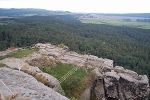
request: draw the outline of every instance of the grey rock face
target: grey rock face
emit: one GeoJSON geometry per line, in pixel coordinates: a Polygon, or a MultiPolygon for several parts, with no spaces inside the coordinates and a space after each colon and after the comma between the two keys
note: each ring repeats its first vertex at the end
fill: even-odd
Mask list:
{"type": "MultiPolygon", "coordinates": [[[[100,76],[96,78],[93,85],[91,89],[91,97],[95,99],[91,99],[93,100],[102,100],[104,97],[107,100],[148,100],[149,90],[149,81],[146,75],[139,75],[135,72],[130,70],[123,69],[123,68],[118,66],[114,68],[115,70],[114,72],[113,68],[112,68],[111,72],[106,72],[102,74],[101,75],[101,79],[99,79],[100,76]],[[103,90],[105,91],[100,91],[103,90]]],[[[100,75],[99,73],[98,75],[100,75]]]]}
{"type": "Polygon", "coordinates": [[[101,99],[105,98],[105,94],[103,81],[103,77],[97,77],[92,87],[91,88],[91,95],[90,100],[103,100],[101,99]]]}
{"type": "Polygon", "coordinates": [[[119,76],[114,72],[107,72],[104,78],[104,84],[105,94],[107,98],[109,97],[119,99],[119,83],[118,78],[119,76]]]}
{"type": "MultiPolygon", "coordinates": [[[[53,57],[56,61],[63,63],[71,64],[77,66],[85,67],[91,69],[96,69],[92,71],[97,74],[97,77],[91,88],[91,95],[90,99],[93,100],[147,100],[149,92],[149,81],[146,75],[139,75],[135,72],[130,70],[124,69],[125,68],[119,66],[113,67],[113,60],[108,59],[98,58],[97,56],[89,55],[81,55],[74,52],[69,51],[62,48],[59,48],[55,46],[48,44],[36,44],[36,45],[40,50],[40,54],[45,54],[49,56],[49,57],[53,57]],[[82,65],[81,63],[82,60],[82,65]]],[[[85,90],[85,94],[87,94],[89,93],[88,88],[86,92],[85,90]]],[[[88,95],[86,99],[89,98],[88,95]]]]}
{"type": "MultiPolygon", "coordinates": [[[[68,52],[68,48],[60,48],[56,46],[49,44],[43,44],[39,43],[34,46],[37,48],[39,48],[39,52],[31,55],[27,57],[19,59],[15,58],[7,58],[0,61],[2,63],[3,63],[9,67],[12,68],[18,69],[32,75],[29,77],[24,74],[22,74],[23,72],[12,70],[6,68],[2,69],[1,67],[0,72],[0,79],[2,78],[14,92],[19,94],[20,97],[27,98],[31,98],[34,100],[63,100],[68,99],[53,91],[54,90],[62,90],[58,80],[55,78],[47,74],[42,72],[38,67],[32,66],[31,66],[27,63],[33,60],[31,59],[39,58],[43,56],[43,55],[50,59],[56,61],[54,62],[59,62],[73,65],[82,67],[86,70],[89,69],[93,70],[93,71],[96,75],[97,76],[91,87],[88,87],[81,96],[82,100],[148,100],[149,90],[149,81],[146,75],[139,75],[135,72],[130,70],[124,69],[123,67],[117,66],[113,67],[113,60],[108,59],[98,58],[97,56],[89,55],[81,55],[75,52],[69,51],[68,52]],[[43,83],[50,87],[49,88],[36,81],[32,76],[33,76],[38,80],[43,83]],[[51,88],[53,89],[52,91],[50,88],[51,88]]],[[[0,88],[5,96],[7,97],[10,95],[8,91],[2,86],[0,84],[0,88]]],[[[1,57],[2,53],[0,53],[1,57]]],[[[22,98],[19,100],[23,100],[22,98]]]]}
{"type": "Polygon", "coordinates": [[[45,44],[39,43],[34,46],[37,48],[39,48],[39,53],[41,54],[48,55],[48,56],[53,58],[57,61],[62,63],[71,64],[71,65],[85,67],[85,66],[89,69],[91,69],[99,67],[106,65],[112,67],[113,65],[113,60],[108,59],[98,58],[97,56],[89,55],[82,55],[75,52],[69,51],[64,48],[60,48],[56,46],[49,44],[45,44]]]}
{"type": "Polygon", "coordinates": [[[39,81],[43,80],[43,83],[47,86],[51,88],[56,91],[61,90],[62,90],[62,89],[58,80],[52,76],[46,73],[37,73],[35,76],[35,78],[39,81]]]}
{"type": "MultiPolygon", "coordinates": [[[[7,86],[11,89],[14,94],[18,94],[17,95],[14,100],[27,100],[25,99],[34,100],[68,100],[67,98],[61,95],[50,88],[46,86],[39,82],[33,77],[32,76],[25,73],[17,70],[13,70],[8,68],[0,68],[0,79],[4,81],[7,86]]],[[[12,96],[8,90],[1,84],[0,83],[0,88],[3,94],[6,98],[8,98],[12,96]]]]}
{"type": "Polygon", "coordinates": [[[121,98],[124,98],[124,100],[128,99],[137,100],[147,100],[149,93],[149,88],[148,79],[146,75],[140,76],[142,78],[138,79],[135,79],[135,78],[131,80],[129,80],[131,79],[123,76],[127,76],[126,74],[122,74],[121,76],[120,74],[120,77],[119,81],[120,89],[119,91],[123,93],[121,94],[123,94],[121,98]]]}
{"type": "Polygon", "coordinates": [[[27,63],[22,60],[23,59],[13,58],[5,58],[7,59],[3,59],[1,62],[5,64],[9,67],[12,68],[19,69],[20,66],[20,71],[22,71],[28,74],[33,76],[34,77],[39,81],[48,86],[54,90],[57,91],[61,91],[62,89],[58,80],[54,77],[46,73],[44,73],[37,67],[31,66],[27,63]]]}

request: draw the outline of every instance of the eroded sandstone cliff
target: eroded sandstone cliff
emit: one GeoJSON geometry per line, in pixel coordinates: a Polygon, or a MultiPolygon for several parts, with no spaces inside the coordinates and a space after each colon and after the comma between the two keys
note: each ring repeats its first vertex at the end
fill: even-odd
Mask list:
{"type": "MultiPolygon", "coordinates": [[[[61,48],[50,44],[44,44],[38,43],[32,48],[39,48],[39,52],[22,58],[7,58],[0,61],[0,62],[5,64],[9,67],[14,69],[14,68],[22,71],[34,77],[39,81],[43,83],[51,88],[56,91],[61,89],[61,87],[58,80],[52,76],[42,72],[38,67],[29,65],[28,63],[32,62],[34,59],[38,59],[44,56],[47,59],[51,61],[59,62],[69,64],[76,66],[79,66],[86,70],[88,69],[93,70],[93,71],[96,75],[95,80],[91,86],[87,88],[83,94],[81,94],[81,100],[146,100],[148,99],[149,91],[149,83],[148,79],[146,75],[139,75],[135,72],[130,70],[124,69],[123,67],[117,66],[113,67],[113,60],[108,59],[98,58],[97,56],[89,55],[82,55],[75,52],[69,51],[67,47],[65,47],[61,48]]],[[[67,99],[65,97],[58,95],[58,98],[55,98],[57,95],[51,95],[50,98],[41,96],[41,94],[36,93],[38,97],[39,96],[47,99],[42,99],[44,100],[54,100],[52,99],[58,100],[62,100],[61,97],[65,99],[67,99]]],[[[2,71],[0,75],[0,78],[4,78],[2,75],[6,69],[7,70],[9,69],[5,68],[5,70],[2,68],[2,71]]],[[[15,86],[10,81],[10,86],[12,90],[15,86]],[[11,87],[12,84],[14,87],[11,87]]],[[[8,95],[8,91],[4,91],[4,96],[8,95]]],[[[22,89],[24,85],[22,82],[20,86],[22,89]]],[[[21,95],[24,97],[31,95],[29,94],[27,95],[21,95]]],[[[12,78],[5,77],[8,78],[6,79],[12,80],[12,78]]],[[[9,73],[14,72],[12,69],[9,73]]],[[[15,71],[20,74],[20,71],[15,71]]],[[[2,86],[2,93],[4,88],[2,86]]],[[[32,91],[33,87],[32,89],[31,87],[31,93],[32,91]]],[[[14,91],[18,91],[16,90],[14,89],[14,91]]],[[[53,93],[56,94],[58,93],[53,93]]]]}
{"type": "Polygon", "coordinates": [[[1,84],[0,83],[0,88],[4,95],[6,99],[7,100],[68,100],[67,98],[61,95],[50,88],[49,88],[43,84],[39,82],[33,77],[32,76],[25,73],[17,70],[13,70],[9,68],[0,68],[0,79],[3,80],[6,84],[16,96],[13,98],[11,93],[1,84]],[[11,98],[13,99],[10,99],[11,98]]]}
{"type": "Polygon", "coordinates": [[[132,71],[124,69],[122,67],[116,66],[118,67],[112,68],[110,72],[106,72],[100,75],[97,75],[97,77],[94,82],[91,88],[91,100],[102,100],[102,97],[105,100],[146,100],[148,99],[149,91],[149,83],[148,79],[146,75],[139,75],[136,73],[132,71]],[[120,70],[121,69],[123,70],[120,70]]]}

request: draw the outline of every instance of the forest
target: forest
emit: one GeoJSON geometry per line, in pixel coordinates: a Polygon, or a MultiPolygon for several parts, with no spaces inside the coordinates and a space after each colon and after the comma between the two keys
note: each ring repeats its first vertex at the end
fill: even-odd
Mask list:
{"type": "Polygon", "coordinates": [[[150,78],[150,31],[149,29],[145,29],[133,28],[122,26],[114,26],[102,24],[89,24],[81,23],[75,16],[71,15],[54,15],[50,16],[34,16],[30,17],[8,18],[2,18],[0,19],[0,23],[3,22],[9,22],[11,23],[4,24],[0,24],[0,51],[5,50],[9,47],[11,46],[16,47],[28,47],[35,44],[36,43],[44,43],[49,42],[53,44],[57,45],[62,43],[69,47],[70,50],[75,51],[82,54],[90,54],[95,55],[99,57],[106,58],[114,60],[114,64],[117,65],[133,70],[140,74],[145,74],[149,76],[150,78]]]}

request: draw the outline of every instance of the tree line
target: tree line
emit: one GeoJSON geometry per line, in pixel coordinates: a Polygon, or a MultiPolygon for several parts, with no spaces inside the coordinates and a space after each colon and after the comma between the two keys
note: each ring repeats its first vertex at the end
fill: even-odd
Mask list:
{"type": "MultiPolygon", "coordinates": [[[[150,76],[150,30],[134,28],[131,28],[123,26],[100,25],[94,24],[85,24],[80,22],[75,16],[67,15],[56,15],[52,16],[37,16],[29,17],[15,18],[11,19],[11,22],[13,19],[13,23],[9,23],[5,25],[0,25],[0,50],[4,50],[11,46],[17,47],[21,47],[30,46],[38,42],[43,43],[49,42],[57,45],[63,43],[68,46],[70,50],[75,51],[79,53],[86,54],[90,54],[105,58],[113,59],[115,64],[115,65],[119,65],[137,72],[140,74],[145,74],[149,76],[150,76]]],[[[10,20],[9,17],[7,20],[10,20]]],[[[0,20],[4,20],[5,19],[0,19],[0,20]]]]}

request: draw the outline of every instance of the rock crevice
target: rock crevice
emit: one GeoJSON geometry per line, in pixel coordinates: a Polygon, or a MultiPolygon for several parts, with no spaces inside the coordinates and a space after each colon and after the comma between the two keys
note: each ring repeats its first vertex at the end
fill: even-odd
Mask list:
{"type": "Polygon", "coordinates": [[[104,100],[148,100],[149,90],[149,83],[148,79],[146,75],[139,75],[136,73],[132,71],[123,69],[122,68],[122,67],[117,66],[116,68],[115,66],[115,72],[112,67],[112,69],[111,72],[104,72],[102,75],[98,74],[97,77],[92,85],[91,92],[91,97],[96,99],[91,99],[94,100],[103,100],[103,98],[105,98],[104,100]],[[103,91],[97,91],[97,87],[98,88],[99,88],[98,90],[105,90],[103,91]],[[101,95],[104,94],[104,95],[102,98],[101,95]],[[122,70],[121,72],[120,69],[122,69],[122,70]],[[101,79],[99,78],[100,76],[101,78],[101,79]],[[103,84],[102,82],[103,79],[103,84]],[[100,86],[98,85],[101,84],[100,86]],[[93,96],[94,94],[94,98],[93,96]]]}
{"type": "MultiPolygon", "coordinates": [[[[13,68],[21,70],[19,71],[15,71],[11,70],[10,72],[10,73],[13,77],[14,72],[22,74],[21,73],[21,72],[22,71],[25,72],[33,76],[38,80],[45,84],[51,88],[56,91],[61,89],[61,87],[58,80],[52,76],[42,72],[38,67],[34,66],[35,65],[31,66],[27,63],[32,62],[33,59],[37,59],[43,56],[47,58],[52,61],[57,62],[74,65],[75,66],[77,66],[86,70],[88,69],[93,70],[97,77],[96,77],[94,82],[93,82],[92,86],[87,88],[81,97],[85,99],[81,99],[83,100],[146,100],[148,99],[149,91],[149,81],[147,76],[145,75],[139,75],[135,72],[124,68],[120,66],[117,66],[113,67],[113,60],[108,59],[98,58],[97,56],[91,55],[82,55],[75,52],[69,51],[67,47],[62,48],[49,44],[45,44],[39,43],[34,46],[34,48],[39,48],[39,52],[28,56],[23,58],[7,58],[0,61],[2,63],[13,69],[13,68]],[[11,71],[13,72],[12,74],[11,71]]],[[[30,93],[32,94],[36,93],[34,90],[35,86],[30,88],[32,89],[30,93]]],[[[2,72],[1,71],[0,78],[3,77],[4,79],[2,72]]],[[[23,96],[30,96],[25,93],[24,92],[23,96]]],[[[18,84],[24,85],[19,81],[16,81],[19,82],[18,84]]],[[[33,82],[32,81],[30,77],[29,80],[25,80],[33,82]]],[[[5,71],[9,69],[1,69],[5,71]]],[[[52,98],[52,99],[59,100],[59,99],[52,98]]],[[[1,52],[0,56],[3,56],[1,52]]],[[[14,82],[10,83],[8,84],[13,84],[14,82]]],[[[4,91],[4,93],[8,94],[8,93],[4,91]]],[[[22,92],[25,89],[23,88],[22,92]]],[[[44,99],[47,100],[51,100],[49,99],[44,99]]],[[[29,83],[25,85],[29,85],[29,83]]],[[[42,91],[41,89],[39,92],[42,91]]],[[[40,95],[41,97],[41,94],[37,94],[40,95]]],[[[19,76],[22,77],[24,76],[19,76]]],[[[50,95],[45,95],[48,96],[50,95]]],[[[44,97],[47,98],[49,97],[44,97]]]]}

